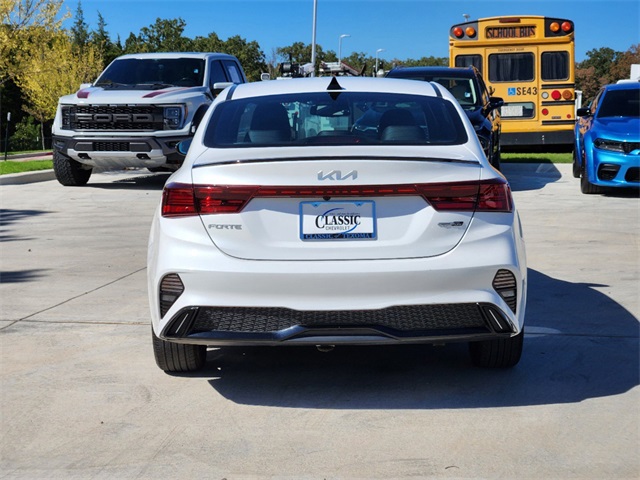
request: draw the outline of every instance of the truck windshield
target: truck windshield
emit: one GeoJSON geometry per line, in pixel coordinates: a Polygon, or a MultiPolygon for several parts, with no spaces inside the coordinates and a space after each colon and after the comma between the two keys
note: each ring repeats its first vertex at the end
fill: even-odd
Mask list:
{"type": "Polygon", "coordinates": [[[181,86],[186,87],[203,86],[205,61],[201,59],[193,58],[145,59],[130,58],[116,60],[110,64],[96,82],[96,86],[125,89],[130,88],[139,89],[143,88],[148,89],[166,88],[168,86],[181,86]]]}

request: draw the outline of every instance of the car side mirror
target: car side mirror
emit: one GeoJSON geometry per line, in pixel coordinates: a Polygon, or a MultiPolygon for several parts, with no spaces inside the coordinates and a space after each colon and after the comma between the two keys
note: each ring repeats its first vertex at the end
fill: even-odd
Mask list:
{"type": "Polygon", "coordinates": [[[584,107],[582,108],[578,108],[576,112],[576,115],[579,117],[583,117],[592,115],[591,114],[591,112],[589,108],[584,107]]]}
{"type": "Polygon", "coordinates": [[[499,97],[489,97],[489,101],[487,105],[483,108],[483,115],[486,116],[492,111],[501,107],[505,104],[503,98],[499,97]]]}
{"type": "Polygon", "coordinates": [[[181,154],[186,156],[193,139],[191,138],[187,138],[187,139],[180,141],[176,146],[177,151],[181,154]]]}

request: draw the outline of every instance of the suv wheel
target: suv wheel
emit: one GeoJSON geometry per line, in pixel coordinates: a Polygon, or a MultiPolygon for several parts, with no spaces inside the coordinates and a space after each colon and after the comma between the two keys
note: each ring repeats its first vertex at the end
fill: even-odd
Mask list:
{"type": "Polygon", "coordinates": [[[60,184],[67,186],[84,186],[88,181],[92,172],[92,168],[89,168],[57,151],[54,150],[53,155],[53,166],[55,175],[60,184]]]}
{"type": "Polygon", "coordinates": [[[603,192],[603,188],[594,184],[590,183],[587,170],[585,165],[583,164],[581,169],[580,184],[581,192],[584,194],[599,194],[603,192]]]}
{"type": "Polygon", "coordinates": [[[469,343],[469,348],[471,359],[473,364],[479,367],[494,368],[509,368],[515,366],[520,360],[523,348],[524,328],[520,333],[512,337],[491,340],[472,342],[469,343]]]}
{"type": "Polygon", "coordinates": [[[206,346],[202,345],[179,344],[165,341],[156,336],[152,328],[152,340],[155,359],[159,368],[166,372],[190,372],[198,370],[203,367],[206,361],[206,346]]]}

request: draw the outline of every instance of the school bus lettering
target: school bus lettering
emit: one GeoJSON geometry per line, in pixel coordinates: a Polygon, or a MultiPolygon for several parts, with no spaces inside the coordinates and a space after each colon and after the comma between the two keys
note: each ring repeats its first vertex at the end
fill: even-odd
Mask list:
{"type": "Polygon", "coordinates": [[[508,88],[508,92],[507,92],[509,96],[532,95],[537,95],[538,93],[538,88],[536,87],[510,87],[512,88],[508,88]]]}
{"type": "Polygon", "coordinates": [[[534,38],[536,35],[536,26],[519,26],[517,27],[490,27],[485,30],[485,35],[487,39],[498,39],[521,38],[534,38]]]}

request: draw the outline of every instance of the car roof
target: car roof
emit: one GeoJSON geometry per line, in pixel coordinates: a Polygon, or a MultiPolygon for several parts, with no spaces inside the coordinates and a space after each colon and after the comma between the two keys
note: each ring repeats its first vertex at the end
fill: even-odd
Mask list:
{"type": "Polygon", "coordinates": [[[403,74],[414,74],[418,75],[423,74],[445,76],[450,76],[454,75],[460,77],[464,77],[473,78],[478,74],[473,67],[452,67],[430,66],[418,66],[416,67],[397,67],[388,72],[386,76],[395,77],[395,75],[404,76],[403,74]]]}
{"type": "Polygon", "coordinates": [[[242,84],[233,87],[233,90],[229,91],[228,96],[233,99],[295,93],[317,93],[330,91],[337,92],[377,92],[411,94],[431,96],[443,96],[450,97],[449,92],[442,86],[428,82],[416,82],[412,80],[392,78],[350,77],[331,77],[297,78],[281,80],[272,80],[242,84]]]}
{"type": "Polygon", "coordinates": [[[206,59],[211,58],[231,59],[236,58],[231,55],[223,53],[215,52],[164,52],[160,53],[139,53],[122,55],[116,59],[150,59],[148,58],[157,59],[165,59],[188,58],[206,59]]]}

